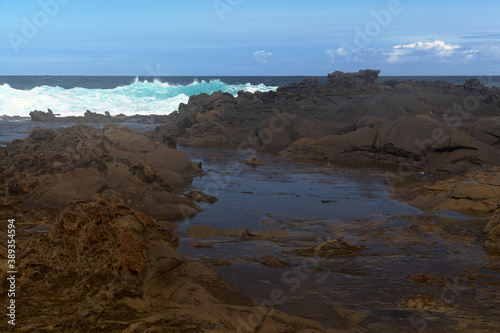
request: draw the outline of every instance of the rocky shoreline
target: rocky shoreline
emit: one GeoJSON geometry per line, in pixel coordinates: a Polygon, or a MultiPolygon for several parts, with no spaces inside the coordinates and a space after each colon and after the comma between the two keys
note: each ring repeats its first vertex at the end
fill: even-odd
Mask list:
{"type": "Polygon", "coordinates": [[[53,113],[52,109],[47,109],[47,112],[35,110],[29,113],[29,115],[32,122],[39,122],[63,124],[83,123],[90,124],[99,124],[126,123],[128,122],[133,123],[153,123],[158,124],[165,123],[166,119],[166,116],[158,115],[141,115],[127,116],[122,114],[114,116],[111,116],[108,111],[104,114],[98,114],[87,109],[83,116],[71,116],[61,117],[53,113]]]}
{"type": "MultiPolygon", "coordinates": [[[[332,310],[339,319],[337,327],[327,327],[315,321],[294,316],[256,303],[203,263],[184,259],[174,250],[178,245],[174,222],[202,212],[201,203],[214,203],[218,199],[198,191],[183,194],[193,178],[203,175],[202,165],[174,148],[178,144],[228,144],[249,158],[246,162],[255,169],[265,164],[257,159],[259,152],[272,148],[293,159],[320,161],[324,163],[387,167],[393,196],[427,212],[449,210],[479,215],[476,223],[418,218],[411,230],[419,232],[432,232],[439,236],[469,237],[497,259],[500,249],[500,156],[498,151],[500,140],[500,89],[486,87],[475,80],[469,80],[464,85],[436,82],[390,80],[382,83],[377,82],[379,71],[365,70],[357,73],[331,73],[323,85],[312,79],[280,88],[275,92],[240,93],[235,97],[227,93],[194,96],[174,114],[153,120],[165,124],[146,134],[121,126],[113,125],[115,117],[88,113],[82,118],[60,119],[51,112],[32,112],[32,121],[111,123],[100,130],[83,125],[55,130],[35,129],[25,140],[15,140],[0,149],[0,213],[3,222],[15,218],[21,276],[18,280],[20,331],[101,331],[140,332],[163,331],[196,332],[320,332],[399,331],[377,314],[338,307],[332,310]]],[[[303,257],[340,257],[363,254],[365,247],[350,244],[339,238],[290,252],[303,257]]],[[[260,232],[244,230],[229,230],[191,226],[186,235],[196,240],[224,235],[238,238],[280,239],[288,235],[283,232],[260,232]]],[[[419,296],[409,300],[406,307],[419,310],[446,308],[439,300],[419,296]]],[[[260,259],[262,265],[279,268],[294,266],[276,257],[265,256],[260,259]]],[[[1,280],[6,281],[8,252],[6,246],[0,244],[1,280]]],[[[407,279],[439,284],[447,281],[428,275],[411,275],[407,279]]],[[[0,234],[6,240],[7,224],[1,223],[0,234]]],[[[200,241],[192,247],[208,246],[200,241]]]]}

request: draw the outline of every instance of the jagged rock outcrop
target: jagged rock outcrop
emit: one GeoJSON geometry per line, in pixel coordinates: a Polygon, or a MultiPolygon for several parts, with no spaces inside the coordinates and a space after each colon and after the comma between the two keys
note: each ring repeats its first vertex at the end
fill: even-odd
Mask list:
{"type": "MultiPolygon", "coordinates": [[[[187,105],[181,104],[178,111],[168,117],[168,125],[161,126],[149,134],[154,140],[207,143],[226,143],[238,145],[241,150],[250,152],[264,149],[269,146],[285,146],[310,144],[315,140],[320,142],[318,146],[335,151],[353,147],[356,152],[367,150],[376,153],[386,153],[401,158],[415,158],[415,148],[418,156],[420,149],[414,143],[417,139],[421,142],[435,141],[432,136],[446,135],[458,140],[465,140],[474,147],[458,141],[441,142],[432,148],[433,152],[467,151],[466,155],[477,149],[478,143],[469,137],[465,139],[464,132],[487,144],[496,143],[496,130],[484,122],[473,128],[469,128],[478,118],[496,116],[499,110],[500,90],[487,87],[474,80],[469,80],[463,86],[440,81],[413,81],[392,79],[385,82],[378,82],[379,71],[363,70],[356,73],[336,72],[329,74],[326,82],[321,84],[314,77],[295,84],[279,87],[277,91],[250,93],[241,92],[235,97],[227,93],[202,94],[191,97],[187,105]],[[371,144],[375,131],[377,141],[371,144]],[[366,127],[374,130],[356,131],[366,127]],[[360,140],[361,146],[350,141],[360,140]],[[334,146],[328,148],[328,141],[334,146]],[[409,124],[415,121],[415,127],[409,124]]],[[[319,153],[316,157],[308,151],[303,156],[310,158],[324,158],[319,153]]],[[[479,150],[488,149],[484,144],[479,150]]]]}
{"type": "Polygon", "coordinates": [[[406,117],[391,121],[383,122],[378,118],[366,118],[359,120],[351,127],[356,130],[340,135],[326,136],[316,140],[309,138],[304,138],[295,142],[283,152],[285,156],[333,161],[359,161],[397,164],[406,161],[409,167],[414,170],[429,166],[436,166],[446,164],[454,165],[463,163],[480,165],[484,164],[495,165],[500,163],[500,159],[495,148],[476,140],[466,133],[455,128],[446,125],[427,115],[419,115],[412,117],[406,117]]]}
{"type": "Polygon", "coordinates": [[[469,213],[498,213],[500,209],[500,170],[496,167],[487,167],[481,171],[481,168],[453,177],[449,177],[443,180],[428,182],[419,182],[409,186],[396,186],[393,190],[394,197],[405,201],[423,210],[431,211],[436,210],[454,210],[469,213]]]}
{"type": "Polygon", "coordinates": [[[497,215],[490,219],[490,222],[486,226],[483,232],[484,234],[484,238],[482,242],[483,247],[488,250],[493,252],[500,253],[500,217],[497,215]]]}
{"type": "Polygon", "coordinates": [[[152,141],[139,131],[117,126],[108,126],[101,130],[85,126],[79,125],[73,127],[60,129],[56,131],[35,128],[26,139],[13,141],[1,151],[0,169],[2,182],[7,196],[21,198],[45,207],[60,208],[73,200],[89,198],[96,194],[106,194],[110,198],[130,204],[133,208],[146,213],[171,219],[184,218],[195,214],[201,210],[194,202],[176,194],[176,189],[188,184],[196,173],[189,158],[184,154],[163,144],[152,141]]]}
{"type": "Polygon", "coordinates": [[[57,117],[53,114],[52,110],[48,109],[47,112],[40,111],[36,110],[29,113],[30,116],[32,121],[37,122],[50,122],[55,120],[56,118],[57,117]]]}
{"type": "MultiPolygon", "coordinates": [[[[174,250],[176,237],[153,219],[126,206],[114,203],[98,195],[89,200],[72,202],[62,210],[53,229],[49,233],[31,237],[23,247],[23,257],[20,262],[16,301],[24,305],[18,308],[18,316],[23,319],[21,327],[23,331],[77,331],[84,332],[160,331],[200,332],[210,328],[211,332],[263,331],[274,332],[324,332],[325,328],[320,323],[290,315],[259,305],[221,277],[218,273],[201,263],[185,260],[174,250]]],[[[0,252],[0,259],[3,263],[3,256],[0,252]]]]}
{"type": "Polygon", "coordinates": [[[347,93],[352,94],[362,94],[378,92],[386,88],[378,82],[378,75],[380,74],[380,70],[361,70],[357,73],[345,73],[338,71],[328,74],[328,78],[325,86],[334,93],[339,94],[343,94],[347,93]]]}

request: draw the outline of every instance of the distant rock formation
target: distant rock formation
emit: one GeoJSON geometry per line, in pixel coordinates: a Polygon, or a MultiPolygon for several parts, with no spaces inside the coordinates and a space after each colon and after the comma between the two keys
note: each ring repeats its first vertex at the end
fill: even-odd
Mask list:
{"type": "Polygon", "coordinates": [[[103,114],[98,114],[87,109],[83,116],[74,116],[60,117],[53,113],[52,109],[49,109],[45,112],[36,110],[29,113],[32,122],[63,123],[69,124],[80,123],[103,123],[105,124],[133,122],[152,122],[160,124],[165,122],[167,116],[157,115],[140,115],[128,116],[121,114],[112,117],[108,110],[103,114]]]}
{"type": "Polygon", "coordinates": [[[497,129],[499,120],[495,118],[500,111],[500,89],[486,87],[474,79],[466,81],[464,85],[456,85],[440,81],[414,81],[393,79],[380,83],[378,79],[379,70],[362,70],[357,73],[336,72],[329,74],[326,83],[319,84],[317,78],[309,78],[299,83],[279,87],[277,91],[249,93],[241,92],[235,97],[227,93],[201,94],[190,98],[188,103],[179,105],[179,111],[168,116],[167,124],[159,127],[148,134],[154,139],[160,141],[234,144],[242,151],[252,155],[270,146],[290,147],[283,152],[291,157],[338,161],[381,161],[385,163],[400,163],[402,159],[409,159],[414,167],[420,168],[430,164],[449,163],[496,163],[495,150],[490,144],[499,144],[500,133],[497,129]]]}
{"type": "Polygon", "coordinates": [[[51,109],[48,109],[47,112],[40,111],[36,110],[29,113],[30,116],[32,121],[37,122],[53,122],[56,118],[51,109]]]}

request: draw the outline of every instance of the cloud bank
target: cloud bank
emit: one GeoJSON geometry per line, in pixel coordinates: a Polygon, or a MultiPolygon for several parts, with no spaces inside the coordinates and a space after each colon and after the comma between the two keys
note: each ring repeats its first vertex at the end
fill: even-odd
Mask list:
{"type": "Polygon", "coordinates": [[[475,61],[485,61],[500,62],[500,45],[495,44],[476,46],[468,44],[462,45],[447,43],[441,40],[434,40],[436,41],[426,42],[419,41],[407,44],[396,45],[390,48],[360,48],[348,49],[344,47],[333,50],[325,50],[331,63],[375,61],[390,64],[421,63],[467,63],[475,61]]]}

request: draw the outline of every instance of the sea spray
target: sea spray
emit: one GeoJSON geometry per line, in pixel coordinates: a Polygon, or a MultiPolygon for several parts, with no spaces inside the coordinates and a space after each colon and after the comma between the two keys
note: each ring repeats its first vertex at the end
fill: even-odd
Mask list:
{"type": "Polygon", "coordinates": [[[210,94],[217,91],[227,92],[236,96],[239,91],[255,92],[276,90],[277,86],[267,86],[263,84],[227,84],[220,80],[200,81],[195,81],[187,85],[172,84],[155,79],[151,82],[147,81],[141,81],[137,78],[132,84],[119,86],[112,89],[91,89],[78,87],[69,89],[44,85],[28,90],[13,89],[9,84],[0,85],[0,115],[15,116],[28,116],[30,112],[36,109],[45,111],[48,107],[61,116],[82,116],[87,109],[101,114],[107,111],[112,115],[124,114],[129,115],[166,115],[177,110],[180,103],[187,103],[190,96],[202,93],[210,94]]]}

